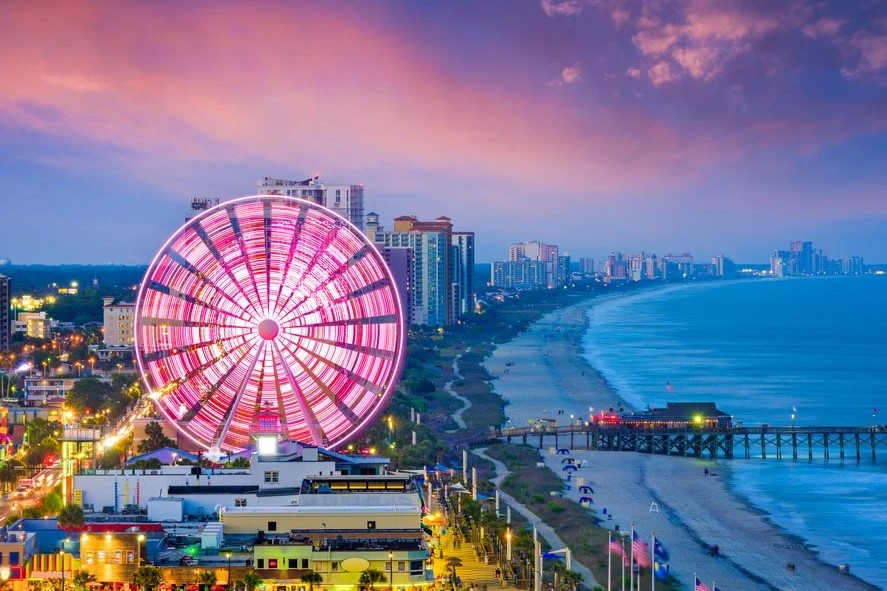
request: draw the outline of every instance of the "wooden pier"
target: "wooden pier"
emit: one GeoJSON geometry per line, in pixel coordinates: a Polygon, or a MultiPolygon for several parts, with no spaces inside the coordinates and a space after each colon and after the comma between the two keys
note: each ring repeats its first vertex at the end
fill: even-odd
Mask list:
{"type": "Polygon", "coordinates": [[[887,454],[887,429],[880,427],[776,427],[769,426],[726,428],[660,428],[652,429],[606,426],[567,425],[541,429],[537,427],[527,427],[491,430],[489,436],[465,443],[475,445],[500,440],[535,445],[540,449],[547,447],[609,451],[621,451],[706,458],[790,458],[795,460],[805,458],[876,460],[878,451],[887,454]]]}

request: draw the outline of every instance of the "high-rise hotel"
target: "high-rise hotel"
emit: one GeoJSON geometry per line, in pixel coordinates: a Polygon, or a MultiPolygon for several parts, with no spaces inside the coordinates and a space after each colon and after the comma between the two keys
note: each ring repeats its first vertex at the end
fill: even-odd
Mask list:
{"type": "Polygon", "coordinates": [[[450,218],[442,216],[433,221],[421,221],[415,216],[402,216],[395,218],[393,230],[387,232],[379,223],[379,215],[371,211],[366,218],[366,234],[382,251],[398,284],[409,324],[439,326],[451,325],[458,316],[474,311],[474,232],[454,232],[450,218]]]}
{"type": "Polygon", "coordinates": [[[270,177],[265,177],[257,182],[257,194],[264,195],[279,195],[296,197],[317,203],[337,213],[348,220],[361,231],[365,231],[364,222],[364,185],[334,185],[321,182],[319,174],[305,180],[295,181],[270,177]]]}
{"type": "Polygon", "coordinates": [[[11,337],[12,320],[11,315],[11,286],[10,279],[4,275],[0,275],[0,352],[7,352],[9,348],[11,337]]]}

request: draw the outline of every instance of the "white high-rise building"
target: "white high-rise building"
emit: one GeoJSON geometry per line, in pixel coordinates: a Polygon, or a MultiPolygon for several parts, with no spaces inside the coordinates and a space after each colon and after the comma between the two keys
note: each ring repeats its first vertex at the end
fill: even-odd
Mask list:
{"type": "Polygon", "coordinates": [[[323,206],[337,213],[348,220],[361,231],[365,230],[364,215],[364,185],[335,185],[322,183],[318,174],[308,179],[297,181],[269,177],[265,177],[257,182],[257,194],[264,195],[279,195],[295,197],[307,200],[323,206]]]}
{"type": "Polygon", "coordinates": [[[4,352],[8,351],[12,332],[12,318],[10,313],[11,307],[11,286],[10,279],[4,275],[0,275],[0,352],[4,352]]]}
{"type": "Polygon", "coordinates": [[[460,316],[474,312],[475,304],[475,285],[474,278],[475,256],[475,232],[452,232],[452,239],[453,252],[451,257],[453,268],[454,311],[456,316],[460,316]]]}

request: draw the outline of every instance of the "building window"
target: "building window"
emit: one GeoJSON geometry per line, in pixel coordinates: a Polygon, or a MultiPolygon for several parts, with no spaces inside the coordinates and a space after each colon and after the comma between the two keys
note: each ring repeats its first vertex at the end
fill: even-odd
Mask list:
{"type": "Polygon", "coordinates": [[[275,471],[269,471],[264,473],[264,479],[265,483],[279,483],[279,472],[275,471]]]}
{"type": "Polygon", "coordinates": [[[278,560],[276,559],[269,559],[268,562],[268,568],[271,569],[276,569],[278,566],[278,560]]]}
{"type": "Polygon", "coordinates": [[[406,569],[406,562],[404,561],[398,561],[397,566],[398,573],[399,572],[404,572],[406,569]]]}
{"type": "Polygon", "coordinates": [[[20,553],[18,552],[10,552],[9,555],[9,564],[12,566],[19,565],[20,560],[19,559],[20,553]]]}
{"type": "Polygon", "coordinates": [[[309,567],[309,559],[301,559],[301,568],[304,569],[308,569],[309,567]]]}
{"type": "Polygon", "coordinates": [[[275,521],[269,521],[268,523],[267,530],[271,532],[273,532],[277,531],[277,522],[275,521]]]}
{"type": "Polygon", "coordinates": [[[367,521],[367,529],[370,530],[375,530],[376,528],[376,521],[367,521]]]}
{"type": "Polygon", "coordinates": [[[331,565],[331,571],[334,572],[338,572],[339,570],[339,563],[338,561],[334,561],[330,563],[331,565]]]}
{"type": "Polygon", "coordinates": [[[294,558],[289,558],[288,561],[288,569],[294,569],[298,568],[298,559],[294,558]]]}
{"type": "Polygon", "coordinates": [[[235,498],[235,502],[234,506],[237,507],[246,507],[247,505],[247,499],[245,498],[235,498]]]}
{"type": "Polygon", "coordinates": [[[256,564],[258,569],[264,569],[265,567],[265,561],[263,558],[260,558],[256,559],[256,564]]]}

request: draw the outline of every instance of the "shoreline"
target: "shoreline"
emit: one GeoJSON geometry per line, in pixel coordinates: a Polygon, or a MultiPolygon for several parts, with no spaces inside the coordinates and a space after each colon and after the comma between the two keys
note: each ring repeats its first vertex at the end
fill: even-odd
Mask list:
{"type": "MultiPolygon", "coordinates": [[[[729,465],[711,460],[621,453],[575,451],[573,457],[586,460],[591,470],[596,510],[608,507],[610,516],[615,507],[616,519],[603,521],[603,526],[625,531],[631,521],[648,535],[653,527],[672,553],[671,574],[692,589],[694,573],[707,583],[715,580],[721,588],[870,590],[879,588],[852,575],[839,574],[837,567],[821,560],[803,538],[774,524],[766,513],[731,493],[723,477],[703,477],[703,468],[729,473],[729,465]],[[703,553],[701,542],[719,544],[724,557],[712,558],[703,553]],[[789,563],[797,565],[796,573],[789,573],[784,566],[789,563]],[[652,513],[650,502],[656,502],[661,513],[652,513]]],[[[539,418],[551,418],[561,423],[588,418],[589,409],[635,410],[585,358],[582,340],[588,330],[588,309],[605,301],[630,294],[614,294],[573,304],[545,315],[512,341],[498,345],[483,365],[493,377],[493,389],[506,403],[507,426],[520,426],[539,418]]],[[[560,458],[546,457],[546,463],[560,475],[560,458]]],[[[578,501],[578,494],[566,493],[574,500],[578,501]]],[[[582,478],[585,469],[575,475],[582,478]]]]}

